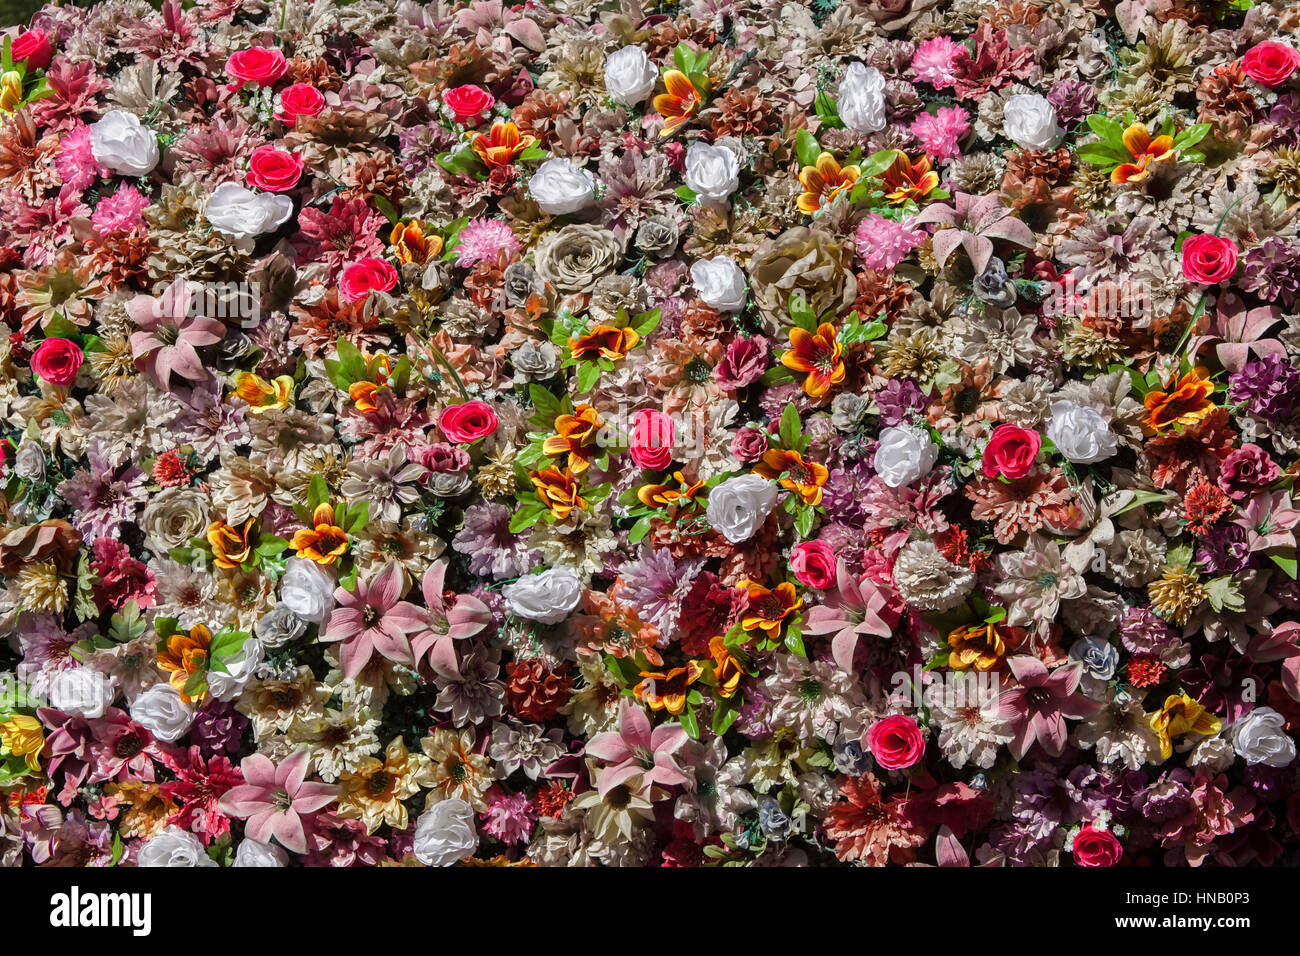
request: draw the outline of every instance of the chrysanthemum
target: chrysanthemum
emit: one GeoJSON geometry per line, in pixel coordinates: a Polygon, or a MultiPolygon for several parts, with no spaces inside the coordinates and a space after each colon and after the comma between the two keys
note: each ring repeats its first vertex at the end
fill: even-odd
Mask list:
{"type": "Polygon", "coordinates": [[[520,793],[509,793],[497,790],[490,795],[483,825],[485,831],[502,842],[509,844],[527,841],[531,836],[537,820],[537,813],[527,795],[520,793]]]}
{"type": "Polygon", "coordinates": [[[459,233],[458,242],[455,248],[458,266],[469,267],[483,260],[495,261],[503,249],[509,258],[513,258],[520,250],[520,243],[507,223],[498,219],[480,218],[467,223],[459,233]]]}

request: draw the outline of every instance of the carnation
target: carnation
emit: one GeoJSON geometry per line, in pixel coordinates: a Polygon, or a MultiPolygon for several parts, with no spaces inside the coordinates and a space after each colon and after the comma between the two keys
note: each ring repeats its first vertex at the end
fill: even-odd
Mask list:
{"type": "Polygon", "coordinates": [[[481,218],[469,221],[458,234],[458,242],[455,248],[457,264],[463,267],[472,266],[482,261],[495,262],[504,250],[507,259],[514,258],[520,251],[520,244],[509,225],[501,220],[481,218]]]}
{"type": "Polygon", "coordinates": [[[958,61],[966,55],[965,47],[945,36],[937,36],[923,42],[918,46],[911,62],[911,72],[918,82],[928,83],[939,90],[955,85],[958,61]]]}
{"type": "Polygon", "coordinates": [[[912,122],[911,131],[935,162],[940,163],[957,158],[961,155],[960,144],[971,130],[970,116],[960,108],[943,106],[938,108],[934,114],[922,113],[912,122]]]}
{"type": "Polygon", "coordinates": [[[910,604],[926,611],[947,611],[959,606],[975,585],[975,576],[971,572],[950,562],[940,553],[933,541],[914,541],[905,546],[900,552],[893,569],[894,583],[900,594],[910,604]]]}
{"type": "Polygon", "coordinates": [[[867,268],[879,271],[891,270],[925,239],[925,232],[911,229],[905,221],[899,222],[874,212],[868,214],[859,225],[855,237],[858,252],[867,268]]]}
{"type": "Polygon", "coordinates": [[[102,236],[119,231],[126,231],[144,224],[144,219],[141,214],[150,204],[149,198],[131,186],[123,184],[112,194],[102,199],[96,206],[92,215],[92,223],[96,233],[102,236]]]}

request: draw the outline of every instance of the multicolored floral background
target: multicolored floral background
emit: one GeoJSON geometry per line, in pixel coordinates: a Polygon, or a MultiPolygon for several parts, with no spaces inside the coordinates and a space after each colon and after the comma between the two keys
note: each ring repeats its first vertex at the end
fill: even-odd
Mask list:
{"type": "Polygon", "coordinates": [[[748,865],[1220,866],[1300,863],[1295,732],[1300,725],[1295,483],[1300,442],[1300,8],[1278,1],[1082,0],[530,0],[526,2],[110,1],[45,7],[5,33],[0,65],[0,860],[11,866],[748,865]]]}

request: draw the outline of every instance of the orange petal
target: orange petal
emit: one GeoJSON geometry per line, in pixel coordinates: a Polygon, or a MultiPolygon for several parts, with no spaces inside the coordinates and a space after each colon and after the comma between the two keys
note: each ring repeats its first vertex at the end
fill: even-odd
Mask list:
{"type": "Polygon", "coordinates": [[[1139,157],[1146,153],[1151,143],[1151,138],[1145,124],[1138,122],[1127,128],[1122,135],[1122,143],[1135,158],[1139,157]]]}

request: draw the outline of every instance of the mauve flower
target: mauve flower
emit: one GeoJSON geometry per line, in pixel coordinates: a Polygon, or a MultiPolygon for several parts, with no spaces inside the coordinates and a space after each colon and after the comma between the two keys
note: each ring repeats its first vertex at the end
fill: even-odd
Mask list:
{"type": "MultiPolygon", "coordinates": [[[[836,571],[836,588],[827,594],[824,603],[810,609],[803,632],[813,635],[832,634],[832,654],[837,664],[846,672],[854,673],[853,659],[860,640],[863,636],[888,637],[893,633],[891,625],[880,612],[888,613],[889,596],[871,577],[854,578],[844,561],[839,560],[836,571]]],[[[895,623],[898,615],[890,614],[895,623]]]]}
{"type": "Polygon", "coordinates": [[[679,723],[662,724],[652,729],[649,719],[640,706],[624,700],[621,705],[618,731],[610,731],[595,735],[586,746],[586,754],[607,762],[597,775],[596,784],[602,798],[614,788],[635,776],[645,775],[644,780],[666,787],[686,783],[688,779],[679,766],[675,755],[690,739],[679,723]]]}
{"type": "Polygon", "coordinates": [[[1009,658],[1007,662],[1018,685],[1001,692],[999,699],[999,718],[1010,721],[1015,735],[1008,746],[1017,759],[1022,759],[1036,740],[1050,756],[1061,756],[1068,736],[1065,718],[1079,719],[1099,710],[1100,704],[1075,693],[1083,673],[1082,666],[1076,663],[1063,665],[1051,672],[1036,658],[1023,655],[1009,658]]]}
{"type": "Polygon", "coordinates": [[[726,354],[713,370],[714,379],[718,386],[724,390],[735,391],[745,387],[758,380],[767,369],[770,349],[767,339],[761,336],[753,336],[748,338],[738,337],[729,345],[726,354]]]}
{"type": "Polygon", "coordinates": [[[454,643],[479,633],[492,622],[491,612],[482,601],[471,595],[454,595],[448,604],[443,589],[447,565],[446,559],[433,562],[422,579],[422,591],[428,614],[426,628],[412,639],[412,651],[417,662],[427,657],[431,666],[444,677],[459,678],[459,672],[454,643]]]}
{"type": "Polygon", "coordinates": [[[263,754],[253,754],[245,757],[240,765],[245,783],[232,788],[222,795],[218,805],[226,815],[246,819],[245,834],[249,838],[268,844],[273,837],[294,853],[307,853],[307,844],[303,818],[308,818],[335,800],[338,792],[334,785],[304,782],[310,763],[309,750],[297,751],[277,766],[263,754]]]}
{"type": "Polygon", "coordinates": [[[340,587],[334,593],[339,606],[331,613],[328,624],[320,636],[321,642],[342,642],[340,660],[345,678],[355,678],[366,666],[375,652],[391,661],[410,666],[415,664],[409,636],[427,626],[420,608],[400,600],[405,586],[405,572],[398,562],[390,562],[368,583],[357,582],[353,592],[340,587]]]}
{"type": "Polygon", "coordinates": [[[196,290],[182,277],[172,282],[160,296],[137,295],[126,304],[126,312],[141,330],[131,334],[130,343],[136,367],[147,374],[160,389],[168,390],[173,373],[192,382],[202,380],[209,374],[196,350],[217,343],[225,336],[226,328],[221,321],[193,314],[191,310],[196,290]]]}

